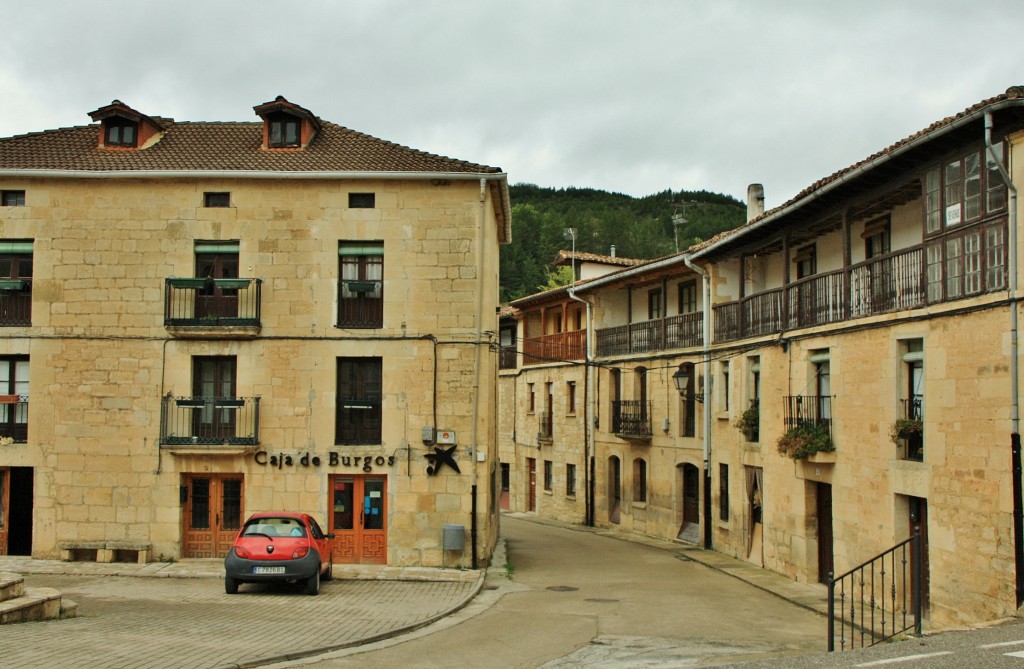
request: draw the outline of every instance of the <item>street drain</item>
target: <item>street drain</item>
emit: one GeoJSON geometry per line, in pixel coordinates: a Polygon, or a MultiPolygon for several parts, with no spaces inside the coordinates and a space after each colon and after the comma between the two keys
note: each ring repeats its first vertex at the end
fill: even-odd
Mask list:
{"type": "Polygon", "coordinates": [[[598,603],[617,603],[621,600],[614,599],[593,598],[588,598],[583,601],[598,603]]]}
{"type": "Polygon", "coordinates": [[[566,592],[577,591],[578,588],[570,586],[550,586],[546,589],[550,591],[561,592],[566,592]]]}

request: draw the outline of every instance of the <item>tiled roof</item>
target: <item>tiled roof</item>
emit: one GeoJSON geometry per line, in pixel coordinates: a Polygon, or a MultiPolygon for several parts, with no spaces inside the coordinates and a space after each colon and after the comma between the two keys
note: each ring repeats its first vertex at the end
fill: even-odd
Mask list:
{"type": "Polygon", "coordinates": [[[176,122],[161,118],[167,129],[159,139],[145,148],[111,150],[98,148],[99,124],[52,130],[0,139],[0,170],[43,170],[115,172],[130,171],[185,171],[330,172],[442,173],[457,174],[501,173],[500,169],[428,153],[366,135],[325,121],[314,140],[304,149],[261,150],[263,122],[176,122]]]}
{"type": "Polygon", "coordinates": [[[940,132],[952,127],[962,120],[977,116],[987,108],[1000,103],[1011,101],[1021,101],[1014,104],[1024,104],[1024,86],[1012,86],[1004,93],[981,101],[955,115],[944,118],[844,169],[838,171],[811,184],[785,203],[762,214],[738,228],[720,233],[708,240],[699,243],[687,249],[687,253],[698,254],[732,237],[742,235],[748,230],[781,215],[787,210],[795,209],[816,197],[833,184],[867,170],[871,169],[872,164],[911,146],[935,133],[940,132]]]}
{"type": "Polygon", "coordinates": [[[568,264],[574,256],[578,262],[590,262],[608,265],[625,266],[633,266],[647,262],[646,260],[596,254],[577,251],[559,250],[555,259],[551,264],[556,266],[568,264]]]}

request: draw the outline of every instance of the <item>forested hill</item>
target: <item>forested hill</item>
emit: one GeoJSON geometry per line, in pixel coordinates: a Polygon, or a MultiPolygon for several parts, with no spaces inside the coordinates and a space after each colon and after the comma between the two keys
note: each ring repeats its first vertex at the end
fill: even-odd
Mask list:
{"type": "Polygon", "coordinates": [[[550,264],[561,249],[570,250],[572,241],[565,238],[566,228],[576,228],[576,251],[608,255],[614,245],[616,256],[643,259],[660,258],[686,248],[725,230],[741,226],[745,221],[745,204],[730,196],[702,191],[665,191],[640,198],[598,190],[581,188],[554,189],[519,183],[509,187],[512,206],[512,243],[501,247],[501,300],[505,302],[535,293],[545,288],[568,283],[568,275],[563,271],[560,275],[550,264]],[[685,219],[674,233],[673,221],[674,214],[685,219]]]}

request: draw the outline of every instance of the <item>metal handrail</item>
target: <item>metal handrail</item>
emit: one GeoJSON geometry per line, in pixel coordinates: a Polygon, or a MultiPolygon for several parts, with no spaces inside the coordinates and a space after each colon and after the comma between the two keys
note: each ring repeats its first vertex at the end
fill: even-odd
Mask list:
{"type": "Polygon", "coordinates": [[[828,586],[828,652],[835,652],[836,628],[838,622],[839,630],[840,650],[873,646],[912,629],[915,635],[921,635],[924,588],[922,576],[923,564],[921,530],[916,527],[913,535],[884,552],[837,577],[829,573],[828,586]],[[836,607],[837,592],[839,603],[836,607]]]}

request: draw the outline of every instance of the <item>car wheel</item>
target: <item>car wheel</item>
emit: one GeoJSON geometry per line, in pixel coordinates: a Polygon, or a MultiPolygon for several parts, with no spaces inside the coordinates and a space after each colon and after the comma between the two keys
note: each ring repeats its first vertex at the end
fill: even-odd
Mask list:
{"type": "Polygon", "coordinates": [[[333,558],[329,563],[327,568],[321,578],[322,581],[329,581],[333,580],[333,558]]]}
{"type": "Polygon", "coordinates": [[[239,584],[238,580],[230,576],[225,576],[224,585],[226,594],[235,594],[238,592],[239,584]]]}
{"type": "Polygon", "coordinates": [[[320,581],[320,571],[318,566],[313,575],[308,578],[305,585],[305,591],[307,595],[317,595],[319,591],[320,581]]]}

